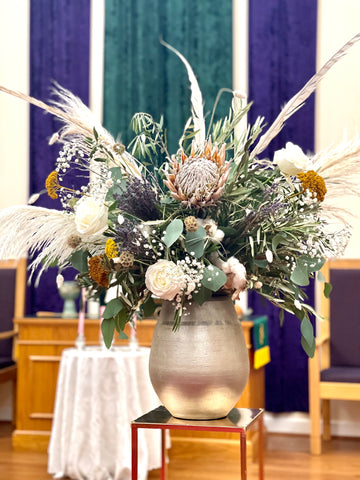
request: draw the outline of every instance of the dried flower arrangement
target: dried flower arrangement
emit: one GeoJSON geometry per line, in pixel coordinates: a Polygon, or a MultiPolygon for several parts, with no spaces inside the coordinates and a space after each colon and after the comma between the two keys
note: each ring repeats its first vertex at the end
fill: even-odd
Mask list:
{"type": "Polygon", "coordinates": [[[40,250],[30,266],[32,272],[41,265],[41,271],[57,263],[61,282],[61,271],[71,264],[79,271],[77,279],[90,297],[98,297],[109,289],[115,289],[115,298],[108,302],[104,312],[103,331],[106,343],[110,344],[115,328],[120,334],[139,309],[149,316],[155,307],[153,296],[176,302],[174,329],[179,327],[182,315],[186,315],[187,303],[194,301],[201,304],[213,294],[231,294],[234,300],[246,289],[253,289],[281,309],[295,314],[301,320],[302,346],[309,356],[313,355],[315,343],[309,314],[314,313],[302,289],[322,266],[326,258],[341,255],[351,234],[346,215],[330,201],[344,190],[359,196],[359,186],[347,174],[360,173],[360,140],[356,138],[309,158],[291,142],[275,153],[273,161],[258,158],[290,116],[300,108],[326,73],[360,37],[360,33],[347,43],[285,106],[272,126],[258,139],[263,127],[262,117],[235,136],[235,130],[250,108],[235,91],[228,116],[216,122],[211,118],[206,131],[202,96],[195,76],[185,57],[169,46],[185,64],[191,85],[192,116],[187,123],[175,154],[168,154],[162,119],[158,124],[149,114],[137,113],[130,122],[136,136],[127,148],[118,142],[103,128],[84,104],[70,92],[57,85],[53,88],[57,99],[50,105],[4,87],[0,90],[39,106],[62,120],[65,124],[50,141],[63,143],[55,167],[45,181],[46,189],[51,198],[60,198],[63,211],[48,209],[31,205],[11,207],[0,212],[0,257],[17,257],[40,250]],[[77,191],[72,188],[70,174],[75,168],[88,182],[77,191]],[[163,158],[162,166],[151,165],[155,155],[163,158]],[[334,220],[342,225],[336,229],[332,228],[334,220]]]}

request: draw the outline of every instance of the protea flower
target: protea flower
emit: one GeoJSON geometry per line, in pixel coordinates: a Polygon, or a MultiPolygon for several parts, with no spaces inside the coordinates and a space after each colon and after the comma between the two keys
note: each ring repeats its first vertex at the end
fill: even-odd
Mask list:
{"type": "Polygon", "coordinates": [[[190,155],[188,158],[181,149],[181,160],[180,162],[174,157],[169,161],[172,168],[171,173],[167,174],[167,181],[164,182],[170,190],[173,197],[184,205],[190,207],[203,207],[215,204],[222,195],[229,173],[230,163],[225,161],[225,144],[219,149],[216,143],[213,147],[210,138],[204,145],[203,149],[199,153],[195,151],[195,145],[193,141],[190,155]]]}

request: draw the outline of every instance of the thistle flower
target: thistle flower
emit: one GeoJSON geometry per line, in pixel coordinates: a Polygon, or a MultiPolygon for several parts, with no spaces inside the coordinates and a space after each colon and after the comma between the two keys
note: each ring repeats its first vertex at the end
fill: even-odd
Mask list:
{"type": "Polygon", "coordinates": [[[136,223],[128,219],[124,219],[123,223],[115,225],[115,234],[114,241],[121,246],[121,250],[123,250],[131,253],[138,257],[144,257],[147,251],[145,245],[147,245],[147,240],[138,228],[136,223]]]}
{"type": "Polygon", "coordinates": [[[314,199],[316,197],[319,202],[322,202],[324,199],[327,191],[324,179],[313,170],[309,170],[309,171],[297,174],[297,176],[301,183],[302,187],[304,191],[310,191],[314,199]]]}
{"type": "Polygon", "coordinates": [[[160,206],[157,194],[146,179],[143,176],[141,180],[139,178],[133,177],[127,179],[125,189],[123,189],[121,194],[115,194],[114,196],[118,203],[118,207],[123,211],[128,213],[142,220],[152,220],[160,218],[159,207],[160,206]]]}
{"type": "Polygon", "coordinates": [[[167,179],[164,183],[170,189],[172,197],[179,201],[184,205],[188,207],[197,207],[199,208],[215,204],[222,195],[229,173],[230,163],[225,161],[225,144],[219,149],[216,143],[213,149],[210,138],[205,144],[200,153],[196,153],[194,141],[192,145],[190,156],[188,158],[182,150],[180,163],[174,156],[170,163],[172,171],[166,175],[167,179]]]}

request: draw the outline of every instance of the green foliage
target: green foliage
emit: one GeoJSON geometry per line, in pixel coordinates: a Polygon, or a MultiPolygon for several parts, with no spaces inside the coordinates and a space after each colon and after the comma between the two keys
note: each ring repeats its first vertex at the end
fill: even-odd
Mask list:
{"type": "Polygon", "coordinates": [[[224,286],[227,280],[227,277],[223,271],[212,265],[209,265],[204,271],[202,280],[201,282],[204,287],[214,292],[218,291],[222,286],[224,286]]]}
{"type": "Polygon", "coordinates": [[[90,256],[89,252],[86,250],[78,250],[71,255],[70,260],[71,265],[77,270],[81,273],[87,273],[88,271],[88,259],[90,256]]]}
{"type": "Polygon", "coordinates": [[[175,243],[183,232],[184,225],[182,220],[178,219],[174,219],[168,226],[166,229],[165,233],[164,240],[163,240],[167,247],[169,247],[175,243]]]}
{"type": "Polygon", "coordinates": [[[196,258],[201,258],[204,252],[206,233],[204,228],[200,226],[197,231],[193,232],[187,232],[185,236],[185,245],[186,251],[196,258]]]}
{"type": "Polygon", "coordinates": [[[113,318],[104,318],[101,324],[101,330],[104,342],[107,348],[110,348],[113,340],[115,328],[115,322],[113,318]]]}

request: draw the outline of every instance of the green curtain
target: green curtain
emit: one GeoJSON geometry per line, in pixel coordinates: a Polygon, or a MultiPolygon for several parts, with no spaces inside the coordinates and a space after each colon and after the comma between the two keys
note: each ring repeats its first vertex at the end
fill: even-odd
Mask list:
{"type": "MultiPolygon", "coordinates": [[[[123,143],[127,144],[132,139],[129,124],[134,113],[140,111],[150,113],[157,122],[163,114],[168,135],[169,152],[175,153],[185,123],[190,115],[190,92],[186,69],[178,57],[160,44],[159,39],[162,38],[182,53],[190,63],[199,82],[205,104],[204,112],[211,112],[218,90],[223,87],[232,88],[232,0],[220,1],[214,0],[106,0],[105,49],[104,94],[104,125],[117,137],[119,133],[123,143]]],[[[231,94],[224,94],[217,110],[219,115],[226,114],[230,105],[231,94]]]]}

